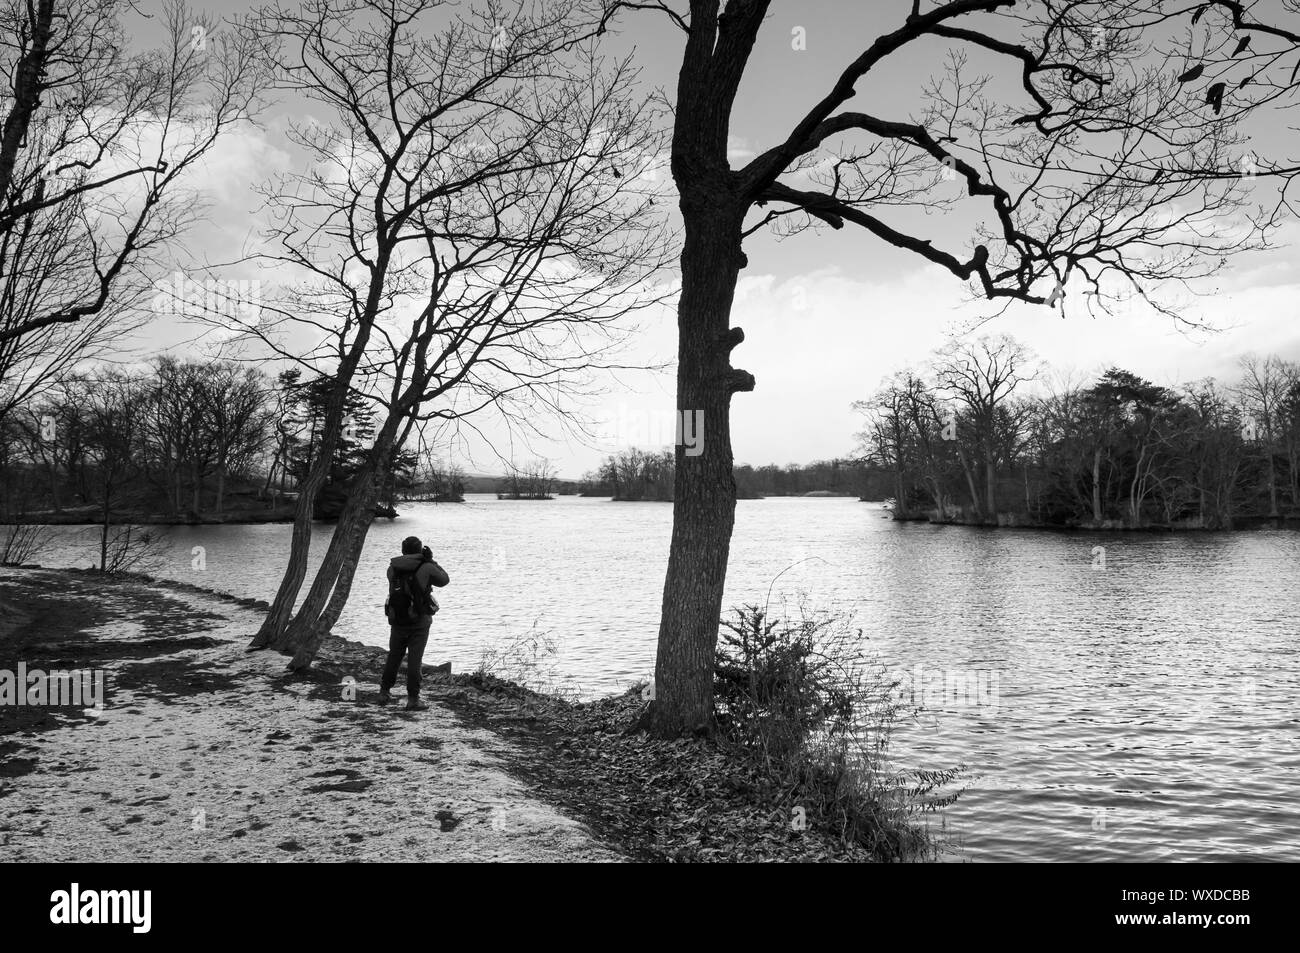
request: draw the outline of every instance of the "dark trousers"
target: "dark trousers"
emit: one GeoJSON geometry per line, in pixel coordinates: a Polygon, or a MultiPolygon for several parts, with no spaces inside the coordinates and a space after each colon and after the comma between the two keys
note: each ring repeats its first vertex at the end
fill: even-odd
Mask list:
{"type": "Polygon", "coordinates": [[[390,626],[389,650],[381,682],[381,690],[388,691],[394,686],[397,680],[398,671],[404,656],[407,656],[407,695],[412,698],[418,697],[421,684],[422,657],[428,640],[432,619],[430,618],[418,626],[390,626]]]}

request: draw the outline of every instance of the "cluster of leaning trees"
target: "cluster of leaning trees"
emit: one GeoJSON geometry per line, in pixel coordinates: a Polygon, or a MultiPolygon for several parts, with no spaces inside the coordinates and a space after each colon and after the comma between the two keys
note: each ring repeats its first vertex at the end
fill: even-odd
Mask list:
{"type": "Polygon", "coordinates": [[[763,97],[787,76],[759,75],[752,53],[764,38],[791,47],[782,70],[800,70],[819,34],[768,0],[478,0],[326,0],[274,4],[221,24],[168,0],[146,29],[139,9],[107,0],[36,0],[0,10],[0,59],[10,80],[0,126],[0,415],[145,323],[160,274],[203,274],[204,262],[178,267],[185,231],[205,213],[193,176],[221,139],[255,130],[271,100],[290,116],[291,170],[268,178],[253,197],[259,233],[238,264],[275,277],[256,315],[215,307],[222,342],[326,381],[319,453],[303,475],[286,572],[252,648],[277,648],[305,667],[342,610],[393,452],[421,427],[458,427],[486,410],[524,432],[561,417],[593,376],[621,366],[616,352],[638,315],[669,301],[678,311],[677,410],[703,414],[703,452],[676,451],[672,538],[664,589],[650,730],[666,737],[710,728],[713,668],[736,497],[729,426],[731,397],[757,386],[730,358],[745,336],[729,319],[748,240],[760,232],[860,229],[1000,304],[1102,306],[1116,278],[1159,308],[1163,286],[1205,277],[1285,222],[1291,166],[1261,156],[1243,179],[1244,126],[1287,105],[1300,59],[1300,29],[1286,0],[1260,19],[1254,5],[1224,0],[903,0],[875,5],[854,52],[786,127],[773,129],[744,162],[729,152],[732,113],[740,96],[763,97]],[[375,426],[321,565],[304,596],[313,510],[358,395],[372,406],[375,426]],[[644,85],[619,31],[664,29],[681,55],[672,102],[644,85]],[[934,81],[911,90],[874,80],[901,60],[936,62],[934,81]],[[1261,214],[1248,215],[1252,188],[1282,186],[1261,214]],[[158,49],[133,49],[127,38],[163,29],[158,49]]]}

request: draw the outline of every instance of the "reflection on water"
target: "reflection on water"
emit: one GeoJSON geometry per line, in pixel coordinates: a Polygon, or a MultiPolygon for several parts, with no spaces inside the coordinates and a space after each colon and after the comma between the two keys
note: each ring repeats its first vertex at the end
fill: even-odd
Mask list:
{"type": "MultiPolygon", "coordinates": [[[[1300,766],[1297,654],[1300,627],[1300,534],[1277,531],[1225,534],[1067,534],[894,523],[877,507],[842,498],[743,500],[738,507],[727,603],[797,601],[802,592],[815,608],[851,611],[880,659],[930,711],[900,730],[895,755],[901,766],[923,769],[969,765],[966,791],[943,815],[965,858],[980,860],[1300,860],[1300,813],[1294,781],[1300,766]],[[1097,569],[1096,546],[1105,546],[1105,569],[1097,569]]],[[[570,498],[535,503],[473,497],[465,506],[407,505],[401,518],[373,526],[338,634],[383,645],[384,569],[405,535],[420,535],[451,574],[427,656],[472,668],[481,651],[533,626],[550,631],[561,649],[559,664],[590,696],[618,690],[651,673],[670,530],[670,506],[570,498]]],[[[287,553],[288,525],[174,527],[163,575],[246,596],[270,599],[287,553]],[[206,548],[206,570],[190,568],[195,544],[206,548]]],[[[94,557],[93,529],[69,531],[42,563],[87,566],[94,557]]],[[[313,569],[329,537],[327,526],[314,534],[313,569]]]]}

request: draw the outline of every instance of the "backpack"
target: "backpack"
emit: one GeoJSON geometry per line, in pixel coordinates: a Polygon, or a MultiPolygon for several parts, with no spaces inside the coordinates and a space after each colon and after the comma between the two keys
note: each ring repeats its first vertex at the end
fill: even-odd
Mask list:
{"type": "Polygon", "coordinates": [[[420,591],[416,574],[423,564],[415,570],[395,572],[385,606],[385,613],[391,625],[398,626],[407,626],[419,624],[421,617],[433,616],[439,608],[431,593],[420,591]]]}

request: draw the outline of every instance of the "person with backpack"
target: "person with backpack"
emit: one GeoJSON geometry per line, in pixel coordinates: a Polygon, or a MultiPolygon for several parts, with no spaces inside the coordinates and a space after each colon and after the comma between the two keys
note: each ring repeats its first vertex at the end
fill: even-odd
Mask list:
{"type": "Polygon", "coordinates": [[[388,704],[404,655],[407,661],[407,711],[425,710],[428,706],[419,700],[422,658],[427,642],[433,617],[439,607],[431,592],[432,586],[443,587],[450,581],[447,573],[433,560],[431,552],[417,537],[411,536],[402,541],[402,555],[392,559],[387,570],[389,595],[384,608],[391,627],[388,656],[380,684],[379,705],[388,704]]]}

